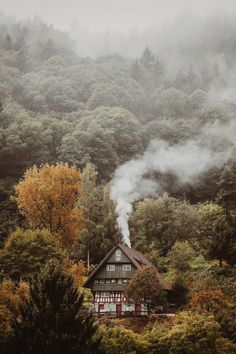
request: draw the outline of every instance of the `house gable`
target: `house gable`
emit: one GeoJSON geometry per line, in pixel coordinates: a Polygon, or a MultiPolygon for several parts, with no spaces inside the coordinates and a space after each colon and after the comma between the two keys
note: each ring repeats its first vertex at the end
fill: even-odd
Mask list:
{"type": "MultiPolygon", "coordinates": [[[[139,252],[120,244],[114,247],[104,258],[90,275],[84,285],[86,287],[90,288],[92,292],[94,300],[94,311],[100,315],[107,313],[112,314],[114,313],[118,316],[127,312],[135,312],[136,315],[142,315],[147,314],[146,304],[130,304],[125,297],[125,289],[126,285],[137,269],[141,269],[146,266],[152,266],[150,262],[146,258],[146,257],[139,252]]],[[[155,268],[154,269],[157,273],[160,280],[160,283],[164,289],[170,289],[171,287],[161,276],[155,268]]]]}
{"type": "MultiPolygon", "coordinates": [[[[92,291],[99,290],[103,289],[108,290],[110,285],[111,290],[122,290],[124,286],[122,287],[120,283],[119,286],[114,284],[105,286],[105,285],[98,283],[104,279],[104,284],[106,284],[106,278],[109,285],[109,279],[114,281],[120,279],[127,279],[131,278],[136,269],[140,269],[145,266],[152,266],[152,265],[143,254],[126,246],[119,244],[114,247],[104,258],[100,263],[90,275],[84,285],[86,287],[90,287],[92,291]],[[121,251],[120,257],[118,260],[116,253],[117,250],[121,251]],[[111,265],[113,267],[107,267],[107,265],[111,265]],[[95,284],[95,280],[98,280],[97,284],[95,284]],[[126,268],[126,264],[127,266],[127,271],[126,268]]],[[[167,282],[164,279],[157,270],[156,270],[162,287],[167,290],[171,290],[171,285],[167,282]]]]}
{"type": "MultiPolygon", "coordinates": [[[[94,280],[101,279],[129,279],[137,268],[126,254],[121,247],[121,245],[117,245],[109,252],[95,269],[90,275],[84,285],[85,287],[89,287],[94,288],[94,280]],[[118,249],[120,252],[120,256],[118,259],[116,252],[118,249]],[[107,267],[108,265],[113,266],[114,270],[113,271],[111,267],[107,267]]],[[[116,286],[118,287],[113,286],[112,288],[116,288],[121,290],[121,286],[116,286]]],[[[102,288],[95,285],[95,288],[102,288]]]]}
{"type": "Polygon", "coordinates": [[[108,263],[128,263],[132,262],[130,260],[123,251],[123,250],[120,249],[119,244],[118,246],[108,258],[106,261],[108,263]],[[120,257],[121,258],[117,257],[116,251],[119,250],[120,250],[120,257]]]}

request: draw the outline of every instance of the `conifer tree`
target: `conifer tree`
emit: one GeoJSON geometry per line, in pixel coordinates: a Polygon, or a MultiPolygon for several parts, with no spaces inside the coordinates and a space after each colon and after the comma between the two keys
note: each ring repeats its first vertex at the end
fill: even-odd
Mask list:
{"type": "Polygon", "coordinates": [[[220,189],[218,197],[218,201],[221,206],[225,209],[228,220],[228,221],[236,227],[236,162],[229,162],[231,163],[227,164],[221,174],[221,176],[219,184],[220,189]]]}
{"type": "Polygon", "coordinates": [[[142,55],[140,59],[140,63],[149,71],[152,69],[155,61],[155,58],[152,52],[149,48],[150,47],[146,47],[144,50],[142,55]]]}
{"type": "Polygon", "coordinates": [[[229,240],[227,240],[228,249],[229,251],[225,254],[225,258],[228,263],[232,265],[236,264],[236,161],[230,161],[225,167],[222,172],[219,184],[220,189],[218,197],[218,202],[224,209],[226,216],[228,222],[232,229],[232,235],[229,240]]]}
{"type": "Polygon", "coordinates": [[[98,327],[92,315],[82,315],[80,312],[83,301],[83,297],[73,285],[73,278],[69,275],[61,271],[58,265],[51,262],[38,276],[34,277],[30,285],[30,297],[29,301],[21,306],[21,322],[14,321],[13,326],[13,335],[8,339],[6,353],[23,354],[70,354],[74,353],[79,354],[91,354],[99,353],[99,344],[100,340],[96,333],[98,327]]]}
{"type": "Polygon", "coordinates": [[[132,63],[131,68],[131,77],[138,82],[141,83],[143,78],[143,73],[144,75],[141,65],[139,63],[138,59],[137,59],[132,63]]]}

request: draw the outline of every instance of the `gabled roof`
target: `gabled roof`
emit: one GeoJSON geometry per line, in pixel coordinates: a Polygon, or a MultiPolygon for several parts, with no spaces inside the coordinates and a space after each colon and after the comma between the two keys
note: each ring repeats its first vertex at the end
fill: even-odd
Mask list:
{"type": "MultiPolygon", "coordinates": [[[[107,260],[114,252],[119,247],[128,258],[134,266],[138,270],[146,266],[152,266],[152,265],[148,259],[141,253],[133,249],[123,245],[119,244],[115,246],[111,249],[111,250],[103,259],[93,271],[89,276],[84,284],[84,286],[88,285],[90,281],[107,260]]],[[[159,281],[162,287],[167,290],[171,290],[171,285],[166,281],[165,280],[158,271],[156,268],[156,271],[158,275],[159,281]]]]}
{"type": "Polygon", "coordinates": [[[152,265],[146,257],[141,253],[133,249],[123,245],[119,244],[118,246],[124,253],[129,259],[137,269],[141,269],[144,266],[150,266],[152,265]]]}

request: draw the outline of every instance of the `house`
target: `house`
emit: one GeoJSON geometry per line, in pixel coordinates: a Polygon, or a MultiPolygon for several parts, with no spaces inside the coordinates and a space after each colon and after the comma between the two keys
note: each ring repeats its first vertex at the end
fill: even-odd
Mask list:
{"type": "MultiPolygon", "coordinates": [[[[120,244],[114,246],[111,250],[89,276],[84,285],[86,287],[91,289],[94,299],[94,309],[97,315],[108,314],[119,316],[123,314],[134,313],[137,315],[143,315],[147,314],[147,308],[145,304],[131,304],[127,302],[124,296],[124,290],[125,286],[135,271],[147,266],[151,266],[151,264],[143,254],[128,247],[120,244]]],[[[165,281],[158,271],[157,272],[162,289],[171,290],[170,284],[165,281]]]]}

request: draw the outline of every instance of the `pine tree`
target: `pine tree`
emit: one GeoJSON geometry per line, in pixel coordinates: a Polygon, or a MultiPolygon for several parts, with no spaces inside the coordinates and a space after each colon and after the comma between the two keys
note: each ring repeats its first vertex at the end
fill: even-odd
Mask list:
{"type": "Polygon", "coordinates": [[[58,51],[54,42],[51,38],[48,38],[48,39],[44,45],[43,45],[41,53],[41,60],[46,60],[53,56],[57,55],[58,53],[58,51]]]}
{"type": "Polygon", "coordinates": [[[143,76],[143,71],[141,65],[139,63],[138,59],[137,59],[132,63],[131,68],[131,77],[138,82],[141,83],[144,75],[143,76]]]}
{"type": "Polygon", "coordinates": [[[160,86],[163,75],[164,69],[163,71],[163,66],[161,62],[157,56],[153,65],[152,71],[153,81],[154,79],[154,84],[157,88],[158,87],[160,86]]]}
{"type": "Polygon", "coordinates": [[[7,33],[5,40],[5,46],[4,46],[6,50],[11,50],[13,46],[12,39],[10,35],[8,34],[7,33]]]}
{"type": "Polygon", "coordinates": [[[231,162],[226,165],[221,174],[221,176],[219,184],[220,192],[219,190],[218,200],[219,204],[225,209],[227,217],[230,223],[234,225],[236,228],[236,162],[231,162]]]}
{"type": "Polygon", "coordinates": [[[150,47],[146,47],[140,59],[140,63],[149,71],[151,71],[155,62],[155,58],[152,52],[149,48],[150,47]]]}
{"type": "Polygon", "coordinates": [[[230,240],[227,240],[228,247],[228,251],[225,258],[228,263],[232,265],[236,264],[236,162],[232,161],[226,165],[221,174],[219,185],[220,189],[218,197],[218,203],[224,208],[226,215],[227,220],[233,231],[230,240]]]}
{"type": "Polygon", "coordinates": [[[6,353],[23,354],[73,354],[71,353],[82,354],[99,353],[99,345],[100,339],[97,334],[97,325],[92,314],[81,316],[80,311],[83,300],[83,296],[79,294],[77,289],[73,285],[73,278],[69,275],[61,271],[58,265],[51,263],[36,277],[32,281],[30,285],[30,297],[29,301],[21,306],[21,323],[15,321],[13,325],[13,334],[8,340],[6,353]]]}

